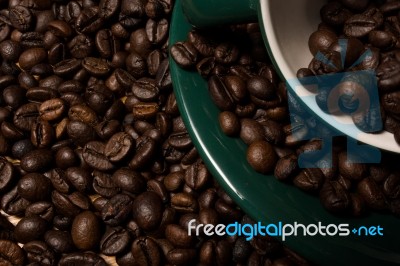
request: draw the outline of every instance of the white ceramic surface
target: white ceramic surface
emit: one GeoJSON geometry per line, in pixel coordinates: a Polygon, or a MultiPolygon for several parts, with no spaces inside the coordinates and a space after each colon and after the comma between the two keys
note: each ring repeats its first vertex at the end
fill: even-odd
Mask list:
{"type": "MultiPolygon", "coordinates": [[[[319,11],[322,6],[326,1],[316,0],[261,0],[261,12],[264,26],[269,47],[276,63],[286,80],[295,78],[298,69],[309,65],[312,56],[308,48],[308,39],[312,32],[316,30],[317,26],[320,22],[319,11]]],[[[367,144],[389,151],[400,153],[400,145],[396,143],[392,134],[386,131],[378,134],[365,133],[357,129],[350,117],[337,116],[328,114],[322,111],[316,103],[315,96],[302,86],[297,86],[294,91],[300,96],[313,96],[311,97],[299,97],[303,102],[318,116],[343,133],[367,144]]]]}

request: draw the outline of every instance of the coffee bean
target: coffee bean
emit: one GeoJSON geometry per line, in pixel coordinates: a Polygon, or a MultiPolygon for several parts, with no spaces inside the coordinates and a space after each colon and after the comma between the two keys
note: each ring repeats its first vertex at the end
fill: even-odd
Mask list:
{"type": "Polygon", "coordinates": [[[108,201],[101,211],[101,217],[104,222],[105,223],[111,226],[116,226],[121,224],[125,221],[132,210],[132,201],[130,197],[124,194],[117,194],[108,201]]]}
{"type": "Polygon", "coordinates": [[[319,30],[314,32],[313,32],[310,37],[308,43],[310,50],[313,55],[316,55],[318,51],[319,52],[325,51],[329,49],[330,48],[332,44],[336,42],[338,37],[337,38],[336,34],[330,31],[324,30],[319,30]]]}
{"type": "Polygon", "coordinates": [[[45,170],[45,169],[51,165],[53,159],[51,150],[46,149],[37,149],[29,152],[21,158],[21,164],[20,162],[21,167],[24,171],[31,172],[37,172],[45,170]]]}
{"type": "Polygon", "coordinates": [[[357,192],[362,196],[366,203],[371,209],[376,210],[384,210],[388,207],[386,198],[383,192],[372,178],[368,177],[359,182],[357,186],[357,192]]]}
{"type": "Polygon", "coordinates": [[[42,218],[38,216],[33,216],[31,217],[25,217],[20,220],[17,224],[14,231],[17,241],[21,243],[26,243],[34,240],[39,239],[43,236],[48,226],[47,221],[42,218]]]}
{"type": "Polygon", "coordinates": [[[77,59],[73,58],[74,59],[66,59],[61,61],[56,64],[55,64],[53,69],[55,74],[62,77],[67,77],[72,75],[78,71],[81,66],[81,61],[77,59]]]}
{"type": "Polygon", "coordinates": [[[257,171],[261,173],[267,173],[273,170],[273,168],[277,160],[277,156],[273,148],[269,143],[265,141],[260,140],[252,143],[249,147],[247,151],[247,160],[250,165],[257,171]]]}
{"type": "Polygon", "coordinates": [[[77,265],[84,265],[86,264],[100,266],[107,266],[107,264],[103,258],[96,254],[92,252],[81,252],[77,253],[70,253],[66,255],[65,255],[60,259],[59,264],[60,266],[77,265]]]}
{"type": "Polygon", "coordinates": [[[92,6],[90,7],[84,8],[76,19],[75,22],[75,29],[79,32],[83,34],[92,33],[96,31],[101,28],[104,23],[104,17],[100,17],[100,11],[98,6],[92,6]]]}
{"type": "Polygon", "coordinates": [[[24,198],[30,201],[38,201],[43,200],[49,197],[49,193],[51,188],[51,183],[49,179],[43,175],[36,173],[31,173],[22,177],[19,181],[17,190],[20,195],[24,198]]]}
{"type": "Polygon", "coordinates": [[[139,28],[131,33],[130,38],[130,50],[131,52],[135,52],[137,53],[144,58],[146,58],[151,51],[152,49],[152,45],[147,36],[145,28],[139,28]]]}
{"type": "Polygon", "coordinates": [[[93,51],[94,43],[92,39],[91,38],[85,35],[81,34],[76,36],[68,43],[68,47],[71,54],[74,58],[78,59],[82,59],[88,57],[92,52],[93,51]]]}
{"type": "Polygon", "coordinates": [[[1,264],[8,265],[16,265],[20,266],[24,265],[25,256],[23,251],[17,244],[12,242],[8,240],[0,240],[0,250],[1,258],[0,260],[1,264]]]}
{"type": "Polygon", "coordinates": [[[29,206],[30,202],[19,195],[17,191],[17,185],[10,190],[6,193],[3,196],[0,203],[1,207],[1,208],[6,214],[13,215],[22,215],[25,211],[28,206],[29,206]]]}
{"type": "Polygon", "coordinates": [[[45,233],[44,237],[45,241],[55,252],[60,253],[68,253],[74,250],[75,248],[72,238],[71,234],[68,232],[63,231],[59,230],[50,230],[45,233]]]}
{"type": "Polygon", "coordinates": [[[180,212],[186,213],[189,212],[196,212],[198,208],[198,203],[196,199],[191,195],[187,193],[177,193],[172,196],[171,201],[171,207],[180,212]]]}
{"type": "Polygon", "coordinates": [[[83,192],[87,192],[91,191],[91,185],[93,177],[91,176],[90,172],[83,168],[79,167],[71,167],[67,169],[66,169],[65,173],[66,179],[67,179],[69,184],[70,184],[74,187],[79,191],[83,192]]]}
{"type": "Polygon", "coordinates": [[[85,211],[76,216],[74,219],[71,230],[72,240],[76,247],[82,250],[86,250],[91,249],[97,246],[101,236],[101,225],[98,217],[93,213],[89,211],[85,211]]]}
{"type": "Polygon", "coordinates": [[[115,15],[119,8],[121,3],[121,1],[117,0],[101,0],[99,4],[99,9],[100,14],[99,15],[104,18],[107,19],[115,15]]]}
{"type": "Polygon", "coordinates": [[[133,170],[138,169],[146,165],[152,159],[155,154],[156,150],[156,142],[152,139],[149,137],[144,137],[137,141],[136,146],[136,152],[129,164],[129,167],[133,169],[133,170]]]}
{"type": "Polygon", "coordinates": [[[44,201],[40,201],[33,203],[26,208],[25,212],[25,216],[27,217],[38,216],[44,219],[48,222],[51,222],[53,219],[55,214],[55,210],[52,204],[52,203],[44,201]]]}
{"type": "Polygon", "coordinates": [[[47,53],[45,49],[41,48],[31,48],[22,52],[20,56],[18,61],[21,68],[25,70],[29,70],[34,66],[45,61],[47,58],[47,53]]]}
{"type": "Polygon", "coordinates": [[[231,94],[226,86],[223,82],[220,77],[216,76],[212,76],[208,81],[208,86],[210,94],[214,102],[217,106],[220,109],[224,111],[229,111],[233,109],[234,107],[234,100],[231,94]]]}
{"type": "MultiPolygon", "coordinates": [[[[119,50],[119,44],[118,39],[115,38],[110,30],[101,30],[96,33],[95,43],[96,47],[100,54],[102,58],[109,58],[119,50]]],[[[106,2],[111,2],[109,1],[103,1],[106,2]]],[[[117,1],[112,1],[115,2],[117,1]]]]}
{"type": "Polygon", "coordinates": [[[163,206],[161,198],[157,194],[153,192],[144,192],[137,197],[133,202],[132,209],[133,207],[133,216],[139,226],[145,230],[153,230],[160,224],[162,216],[163,206]]]}
{"type": "Polygon", "coordinates": [[[45,242],[39,241],[35,240],[37,241],[31,241],[27,243],[23,246],[23,250],[26,252],[26,256],[31,263],[36,263],[49,266],[57,264],[56,263],[56,257],[54,253],[48,246],[45,242]]]}
{"type": "Polygon", "coordinates": [[[120,254],[125,251],[129,244],[131,239],[129,232],[121,227],[115,227],[107,230],[105,234],[103,236],[100,243],[100,250],[101,250],[103,254],[111,256],[115,255],[120,254]]]}
{"type": "Polygon", "coordinates": [[[133,242],[132,247],[132,251],[133,256],[138,264],[141,265],[146,265],[153,266],[161,265],[161,255],[158,244],[151,238],[149,237],[139,237],[133,242]]]}
{"type": "Polygon", "coordinates": [[[192,44],[191,44],[187,42],[178,42],[172,46],[170,52],[172,57],[179,66],[185,68],[189,68],[195,65],[195,64],[197,60],[197,51],[192,44]]]}
{"type": "Polygon", "coordinates": [[[82,62],[82,66],[91,74],[99,77],[107,75],[110,71],[110,67],[108,65],[106,61],[98,58],[92,57],[86,57],[82,62]]]}
{"type": "Polygon", "coordinates": [[[138,173],[131,170],[127,168],[121,168],[114,172],[114,173],[111,178],[116,185],[123,190],[127,191],[131,193],[139,193],[144,190],[145,185],[144,178],[138,173]]]}
{"type": "Polygon", "coordinates": [[[185,230],[178,225],[172,224],[168,225],[167,226],[165,232],[166,237],[174,246],[182,248],[187,248],[191,246],[193,240],[192,236],[187,234],[187,230],[185,230]]]}
{"type": "Polygon", "coordinates": [[[207,169],[203,163],[195,163],[191,165],[186,169],[184,177],[186,184],[190,187],[195,190],[199,190],[203,188],[206,185],[210,178],[210,174],[207,169]]]}
{"type": "Polygon", "coordinates": [[[10,21],[13,27],[14,27],[22,32],[24,32],[28,30],[32,27],[34,21],[34,17],[32,13],[28,8],[21,5],[18,5],[10,9],[9,13],[10,19],[10,21]]]}
{"type": "Polygon", "coordinates": [[[351,16],[351,12],[347,9],[343,7],[340,3],[335,1],[324,5],[320,11],[322,21],[329,25],[334,27],[338,26],[342,26],[351,16]]]}
{"type": "Polygon", "coordinates": [[[293,181],[294,185],[303,190],[306,191],[310,192],[319,190],[322,185],[324,181],[324,176],[322,172],[319,168],[313,168],[307,169],[309,168],[302,170],[296,177],[295,176],[293,181]]]}
{"type": "Polygon", "coordinates": [[[33,125],[33,126],[31,130],[31,141],[33,145],[40,149],[49,147],[52,143],[55,137],[55,133],[53,128],[51,124],[47,121],[43,120],[44,121],[40,121],[33,125]]]}

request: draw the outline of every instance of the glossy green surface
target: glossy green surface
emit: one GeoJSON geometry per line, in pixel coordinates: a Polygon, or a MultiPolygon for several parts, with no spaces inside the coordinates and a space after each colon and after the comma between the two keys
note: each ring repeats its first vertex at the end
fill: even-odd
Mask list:
{"type": "MultiPolygon", "coordinates": [[[[195,72],[181,69],[171,59],[170,65],[173,84],[180,110],[187,128],[200,154],[213,175],[242,209],[257,221],[261,221],[265,223],[276,223],[280,221],[287,223],[317,224],[321,221],[323,225],[345,223],[350,224],[350,230],[358,226],[375,226],[379,225],[384,228],[384,237],[360,237],[352,235],[344,237],[324,237],[320,236],[308,237],[297,236],[288,238],[284,243],[316,264],[323,265],[400,265],[400,231],[398,227],[399,220],[389,215],[374,214],[365,219],[342,219],[331,215],[324,210],[316,197],[310,196],[291,186],[279,182],[272,176],[261,175],[252,170],[246,161],[245,156],[246,145],[240,140],[227,137],[221,131],[218,124],[218,110],[209,97],[206,81],[195,72]]],[[[180,0],[177,0],[173,16],[170,34],[170,45],[186,39],[191,26],[184,17],[180,0]]]]}
{"type": "Polygon", "coordinates": [[[231,23],[233,19],[236,23],[242,22],[247,22],[256,19],[257,15],[257,0],[243,0],[239,1],[223,0],[188,0],[186,1],[182,1],[182,6],[185,13],[190,20],[190,23],[199,27],[207,27],[231,23]]]}

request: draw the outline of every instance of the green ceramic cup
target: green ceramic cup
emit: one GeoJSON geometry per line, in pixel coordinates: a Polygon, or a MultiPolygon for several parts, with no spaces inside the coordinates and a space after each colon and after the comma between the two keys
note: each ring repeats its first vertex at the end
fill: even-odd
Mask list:
{"type": "MultiPolygon", "coordinates": [[[[182,4],[184,12],[191,24],[200,27],[208,27],[218,25],[244,22],[249,21],[258,21],[263,29],[265,43],[271,58],[279,73],[285,80],[295,79],[297,70],[308,65],[312,58],[308,48],[308,39],[312,32],[316,30],[320,22],[319,11],[323,4],[328,1],[316,0],[204,0],[183,0],[182,4]]],[[[346,135],[375,147],[393,152],[400,153],[400,146],[396,142],[393,135],[386,131],[376,134],[369,134],[361,131],[354,125],[350,116],[334,115],[327,114],[320,109],[316,103],[314,95],[302,86],[294,88],[294,95],[308,96],[300,98],[306,108],[319,117],[329,125],[346,135]]]]}
{"type": "MultiPolygon", "coordinates": [[[[361,237],[351,233],[349,236],[299,236],[287,238],[285,244],[317,265],[327,265],[331,266],[344,265],[400,265],[400,247],[399,242],[400,236],[399,219],[390,215],[375,213],[365,218],[342,218],[331,215],[321,206],[318,198],[309,195],[292,186],[279,182],[272,176],[267,176],[256,173],[247,162],[245,157],[246,145],[239,139],[226,137],[221,131],[218,122],[219,111],[210,98],[207,88],[207,82],[194,71],[189,71],[179,68],[174,61],[170,58],[170,71],[178,105],[187,128],[199,152],[210,171],[220,184],[245,212],[257,221],[265,223],[301,223],[306,225],[322,223],[324,225],[346,223],[351,229],[363,226],[381,226],[384,230],[384,236],[375,236],[361,237]]],[[[187,39],[187,35],[192,27],[191,22],[203,27],[236,21],[238,13],[242,14],[239,21],[257,20],[256,9],[260,8],[260,3],[235,0],[176,0],[171,25],[169,41],[170,45],[187,39]],[[236,11],[222,12],[231,7],[240,7],[241,12],[236,11]],[[185,6],[186,16],[182,10],[185,6]],[[191,24],[186,17],[190,17],[191,24]]],[[[313,12],[318,12],[321,4],[320,0],[275,0],[260,0],[272,5],[281,2],[292,10],[306,10],[307,6],[320,3],[313,12]],[[306,7],[301,7],[297,2],[302,3],[306,7]]],[[[310,30],[314,29],[319,20],[310,16],[310,30]]],[[[296,19],[290,16],[281,18],[296,26],[296,19]]],[[[303,33],[306,39],[309,33],[306,28],[303,33]]]]}

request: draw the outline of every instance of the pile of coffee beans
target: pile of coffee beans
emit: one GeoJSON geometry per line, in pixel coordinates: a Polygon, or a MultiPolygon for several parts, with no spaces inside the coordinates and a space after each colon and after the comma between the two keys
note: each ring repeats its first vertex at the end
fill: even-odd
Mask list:
{"type": "MultiPolygon", "coordinates": [[[[371,108],[361,114],[356,112],[352,113],[352,117],[356,126],[362,130],[366,123],[383,122],[383,130],[393,133],[396,141],[400,144],[400,111],[399,107],[400,99],[400,48],[400,1],[376,1],[364,0],[360,1],[346,0],[331,1],[322,7],[320,14],[322,22],[314,33],[310,36],[309,43],[310,50],[314,56],[318,52],[322,53],[335,67],[315,58],[308,67],[299,70],[298,76],[301,77],[342,72],[366,70],[374,71],[378,80],[378,89],[380,97],[380,114],[371,108]],[[345,39],[347,43],[347,50],[343,52],[343,47],[338,44],[338,39],[345,39]],[[355,63],[368,49],[370,53],[361,62],[355,63]],[[346,52],[345,62],[342,62],[341,55],[346,52]],[[382,117],[373,117],[378,115],[382,117]]],[[[363,88],[359,86],[348,86],[342,89],[342,94],[350,96],[349,106],[353,104],[363,88]]],[[[327,99],[323,95],[324,91],[317,96],[317,102],[324,111],[327,99]]]]}
{"type": "MultiPolygon", "coordinates": [[[[268,58],[257,23],[229,27],[213,32],[195,29],[190,32],[186,41],[174,44],[170,52],[177,64],[184,68],[195,70],[207,80],[210,96],[215,104],[221,111],[218,117],[221,129],[226,135],[240,138],[247,146],[247,162],[258,172],[264,174],[273,174],[278,180],[292,184],[305,192],[318,196],[325,209],[339,216],[363,216],[372,211],[391,213],[400,215],[400,170],[396,162],[398,156],[383,153],[382,163],[376,164],[354,163],[361,161],[360,155],[350,149],[347,152],[347,141],[344,136],[334,137],[332,150],[328,149],[322,150],[323,141],[314,136],[332,136],[331,131],[319,123],[315,123],[315,119],[305,120],[306,115],[301,115],[304,111],[290,94],[288,95],[284,83],[280,81],[268,58]],[[323,150],[314,158],[310,158],[310,167],[302,169],[299,165],[299,155],[323,150]],[[289,103],[298,111],[289,114],[289,103]]],[[[352,47],[361,41],[349,40],[349,48],[348,57],[357,57],[361,51],[354,56],[352,47]]],[[[324,35],[319,41],[323,44],[328,42],[329,38],[324,35]]],[[[311,73],[310,69],[303,69],[298,73],[311,73]]],[[[362,65],[370,65],[374,61],[366,61],[362,65]]],[[[335,35],[333,43],[339,38],[335,35]]],[[[394,74],[393,79],[399,79],[394,74]]]]}
{"type": "Polygon", "coordinates": [[[153,265],[309,265],[306,261],[271,237],[255,237],[249,242],[242,236],[229,237],[188,234],[188,223],[194,219],[196,224],[254,223],[215,182],[196,151],[182,121],[172,89],[168,60],[168,37],[170,18],[173,2],[169,0],[80,0],[76,1],[24,0],[0,1],[0,209],[0,265],[153,265]]]}

